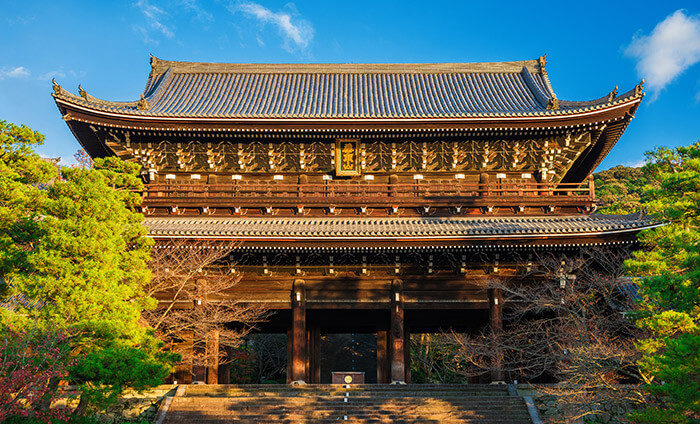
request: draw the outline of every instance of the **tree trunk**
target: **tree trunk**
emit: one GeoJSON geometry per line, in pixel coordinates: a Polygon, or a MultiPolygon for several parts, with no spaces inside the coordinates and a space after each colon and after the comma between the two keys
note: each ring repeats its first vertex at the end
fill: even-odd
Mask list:
{"type": "Polygon", "coordinates": [[[73,414],[77,416],[83,416],[85,413],[87,409],[88,405],[88,401],[87,397],[83,394],[81,394],[79,403],[75,410],[74,410],[73,414]]]}

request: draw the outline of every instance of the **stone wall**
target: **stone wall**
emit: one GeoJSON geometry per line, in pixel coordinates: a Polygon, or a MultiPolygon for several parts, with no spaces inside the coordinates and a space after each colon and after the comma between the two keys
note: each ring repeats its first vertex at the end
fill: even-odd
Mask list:
{"type": "Polygon", "coordinates": [[[532,397],[539,411],[541,419],[546,423],[556,423],[565,422],[575,424],[586,424],[590,423],[601,424],[623,424],[630,423],[626,416],[639,406],[641,401],[645,396],[641,386],[631,385],[618,385],[600,396],[594,396],[595,400],[587,404],[570,405],[561,397],[556,395],[557,390],[565,391],[567,387],[554,384],[532,385],[521,384],[516,387],[519,395],[532,397]],[[583,418],[573,421],[566,419],[572,412],[576,415],[589,414],[583,418]]]}

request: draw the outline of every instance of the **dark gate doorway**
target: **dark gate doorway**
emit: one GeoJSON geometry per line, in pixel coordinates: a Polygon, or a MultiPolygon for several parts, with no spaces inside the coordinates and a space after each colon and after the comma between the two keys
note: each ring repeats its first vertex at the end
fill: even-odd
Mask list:
{"type": "Polygon", "coordinates": [[[368,384],[377,383],[377,338],[376,333],[322,333],[320,343],[320,384],[331,384],[333,372],[359,372],[364,373],[364,382],[368,384]]]}

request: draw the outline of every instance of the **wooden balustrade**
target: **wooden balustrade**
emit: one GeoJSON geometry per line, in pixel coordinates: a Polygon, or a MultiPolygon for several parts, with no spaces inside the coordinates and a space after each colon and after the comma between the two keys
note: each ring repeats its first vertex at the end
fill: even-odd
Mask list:
{"type": "Polygon", "coordinates": [[[314,183],[296,184],[272,182],[236,182],[228,184],[149,184],[143,194],[145,203],[160,203],[164,201],[202,202],[217,201],[243,201],[247,203],[267,203],[279,201],[294,201],[306,203],[338,203],[389,202],[398,203],[419,201],[482,200],[486,203],[541,201],[547,199],[562,201],[563,200],[594,201],[592,182],[578,183],[542,183],[498,182],[490,184],[476,183],[452,183],[418,182],[406,184],[381,183],[377,184],[360,181],[332,181],[318,184],[314,183]]]}
{"type": "Polygon", "coordinates": [[[148,200],[162,198],[204,198],[208,199],[257,198],[290,198],[305,199],[322,198],[383,199],[408,199],[437,197],[441,198],[458,197],[476,198],[481,197],[537,198],[559,196],[594,199],[592,188],[588,184],[570,183],[551,184],[547,183],[530,183],[526,184],[508,183],[480,184],[455,184],[451,185],[432,183],[396,184],[367,184],[360,182],[334,182],[327,184],[308,184],[249,183],[215,184],[149,184],[144,191],[144,198],[148,200]]]}

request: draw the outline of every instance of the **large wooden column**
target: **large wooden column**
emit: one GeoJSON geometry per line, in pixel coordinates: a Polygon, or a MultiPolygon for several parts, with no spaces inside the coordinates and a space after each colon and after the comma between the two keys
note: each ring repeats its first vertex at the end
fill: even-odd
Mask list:
{"type": "Polygon", "coordinates": [[[403,286],[402,281],[397,279],[392,281],[391,298],[390,323],[389,337],[391,358],[390,359],[390,372],[391,382],[401,383],[405,382],[405,350],[404,312],[404,305],[403,286]]]}
{"type": "Polygon", "coordinates": [[[317,325],[311,325],[307,332],[307,356],[308,354],[307,369],[308,373],[306,381],[312,384],[320,384],[320,327],[317,325]]]}
{"type": "Polygon", "coordinates": [[[230,384],[231,380],[231,360],[233,353],[233,347],[227,346],[223,348],[226,354],[226,359],[225,363],[219,365],[219,369],[218,384],[230,384]]]}
{"type": "Polygon", "coordinates": [[[287,341],[286,345],[287,349],[286,366],[286,380],[287,384],[292,383],[292,369],[293,347],[293,342],[292,344],[293,337],[293,333],[292,328],[293,326],[290,322],[287,332],[287,341]]]}
{"type": "Polygon", "coordinates": [[[190,384],[193,382],[193,378],[195,371],[193,364],[194,349],[193,344],[194,340],[194,336],[192,332],[185,332],[180,335],[181,341],[175,345],[179,350],[186,353],[183,359],[186,361],[182,364],[176,365],[173,380],[180,384],[190,384]]]}
{"type": "Polygon", "coordinates": [[[307,357],[306,352],[307,342],[305,285],[304,280],[295,280],[291,294],[292,316],[292,338],[291,342],[292,346],[291,377],[292,382],[306,382],[307,357]]]}
{"type": "Polygon", "coordinates": [[[490,327],[493,333],[494,340],[493,341],[494,347],[493,352],[491,373],[491,382],[504,381],[504,374],[502,368],[502,351],[499,346],[501,333],[503,328],[502,313],[502,305],[503,303],[501,289],[497,288],[489,288],[490,314],[490,327]]]}
{"type": "Polygon", "coordinates": [[[389,367],[390,369],[389,360],[388,333],[386,329],[377,329],[377,384],[386,384],[390,383],[389,367]]]}
{"type": "Polygon", "coordinates": [[[408,325],[404,322],[404,380],[407,384],[411,383],[411,366],[410,343],[410,329],[408,325]]]}
{"type": "Polygon", "coordinates": [[[218,384],[219,354],[219,330],[213,330],[208,333],[206,343],[206,384],[218,384]]]}

